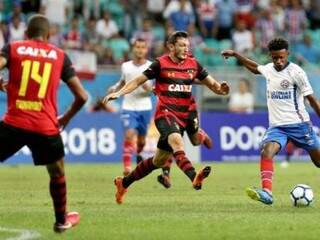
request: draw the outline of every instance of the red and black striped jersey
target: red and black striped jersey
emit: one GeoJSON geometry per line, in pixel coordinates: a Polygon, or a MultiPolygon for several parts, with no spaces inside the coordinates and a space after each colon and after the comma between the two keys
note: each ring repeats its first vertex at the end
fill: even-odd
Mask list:
{"type": "Polygon", "coordinates": [[[195,58],[190,57],[179,63],[174,62],[169,55],[163,55],[155,60],[143,74],[149,79],[156,79],[155,88],[155,92],[158,97],[158,101],[155,115],[155,119],[169,114],[175,117],[176,121],[183,127],[185,127],[191,105],[194,106],[194,99],[192,95],[192,86],[194,79],[203,80],[208,76],[208,72],[199,64],[195,58]]]}

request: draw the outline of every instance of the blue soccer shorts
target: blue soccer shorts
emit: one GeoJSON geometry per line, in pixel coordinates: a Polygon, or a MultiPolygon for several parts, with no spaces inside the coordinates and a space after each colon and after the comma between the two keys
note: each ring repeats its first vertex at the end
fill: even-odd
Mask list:
{"type": "Polygon", "coordinates": [[[289,139],[297,146],[307,151],[310,150],[319,149],[320,145],[319,138],[316,133],[313,129],[311,122],[304,122],[304,123],[284,125],[280,126],[272,127],[268,128],[260,144],[261,148],[265,143],[273,141],[279,143],[282,150],[286,145],[289,139]]]}
{"type": "Polygon", "coordinates": [[[121,113],[121,119],[124,130],[131,129],[136,129],[139,135],[146,136],[151,117],[151,110],[141,111],[137,111],[123,110],[121,113]]]}

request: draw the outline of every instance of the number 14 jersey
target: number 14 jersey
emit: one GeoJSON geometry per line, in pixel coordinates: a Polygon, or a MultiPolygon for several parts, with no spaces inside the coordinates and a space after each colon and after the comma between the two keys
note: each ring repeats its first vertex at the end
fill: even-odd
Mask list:
{"type": "Polygon", "coordinates": [[[8,98],[7,107],[7,111],[4,117],[4,122],[12,126],[39,133],[45,135],[54,135],[60,132],[57,119],[57,91],[59,86],[60,80],[67,81],[75,75],[71,62],[67,55],[60,49],[52,45],[42,41],[30,40],[13,42],[7,45],[1,50],[1,55],[7,59],[7,67],[9,70],[9,78],[7,92],[8,98]]]}

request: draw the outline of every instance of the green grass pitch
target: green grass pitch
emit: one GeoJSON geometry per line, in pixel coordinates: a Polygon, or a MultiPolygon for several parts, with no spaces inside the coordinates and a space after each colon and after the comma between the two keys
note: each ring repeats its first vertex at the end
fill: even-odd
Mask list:
{"type": "Polygon", "coordinates": [[[176,166],[172,167],[172,189],[165,189],[156,182],[157,171],[141,181],[134,183],[130,189],[124,203],[118,206],[114,200],[114,193],[113,178],[122,172],[121,165],[104,164],[67,164],[66,168],[68,191],[68,202],[69,210],[79,211],[81,215],[81,223],[75,228],[60,235],[53,233],[52,226],[54,220],[51,201],[48,191],[48,178],[44,168],[27,165],[12,166],[2,165],[0,169],[0,239],[59,239],[85,240],[98,239],[138,239],[247,239],[320,239],[320,199],[320,170],[309,163],[294,163],[287,169],[281,169],[277,164],[274,181],[274,193],[275,201],[273,206],[267,206],[251,200],[246,196],[244,191],[247,186],[259,186],[259,168],[258,163],[210,163],[215,173],[210,176],[200,192],[193,190],[189,181],[176,166]],[[291,206],[289,195],[291,188],[297,183],[303,183],[311,185],[315,193],[315,201],[311,207],[303,208],[296,208],[291,206]],[[26,231],[39,233],[38,238],[31,237],[27,238],[27,234],[19,238],[22,233],[10,232],[10,229],[25,229],[26,231]]]}

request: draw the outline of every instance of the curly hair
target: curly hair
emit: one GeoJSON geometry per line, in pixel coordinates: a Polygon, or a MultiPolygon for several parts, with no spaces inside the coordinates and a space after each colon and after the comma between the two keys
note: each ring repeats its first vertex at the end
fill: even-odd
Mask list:
{"type": "Polygon", "coordinates": [[[283,38],[279,37],[280,38],[275,38],[271,40],[268,44],[268,50],[271,51],[276,51],[284,49],[288,50],[289,48],[289,44],[287,40],[283,38]]]}

